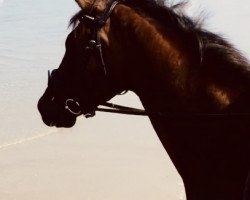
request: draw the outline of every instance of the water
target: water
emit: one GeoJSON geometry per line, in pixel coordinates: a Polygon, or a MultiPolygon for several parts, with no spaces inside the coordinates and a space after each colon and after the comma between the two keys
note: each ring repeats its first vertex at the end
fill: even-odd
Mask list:
{"type": "MultiPolygon", "coordinates": [[[[47,0],[40,1],[26,0],[0,0],[0,92],[1,96],[0,101],[0,149],[6,148],[29,141],[36,140],[54,133],[59,130],[46,127],[42,122],[36,107],[39,98],[43,92],[46,86],[47,76],[47,70],[55,68],[60,64],[64,51],[64,43],[66,36],[70,30],[67,27],[69,19],[78,9],[74,1],[62,0],[55,0],[51,1],[47,0]]],[[[198,16],[204,9],[207,16],[205,25],[208,29],[221,34],[230,41],[248,57],[250,57],[250,45],[249,36],[250,28],[248,25],[250,18],[249,7],[250,3],[249,0],[242,0],[240,4],[235,0],[212,0],[208,1],[202,0],[192,0],[188,12],[198,16]]],[[[105,140],[106,136],[102,130],[106,129],[112,134],[117,136],[119,127],[125,127],[119,136],[126,138],[126,142],[130,145],[135,142],[137,146],[149,147],[160,146],[155,136],[153,136],[154,132],[148,120],[144,118],[122,117],[103,115],[99,114],[94,120],[86,122],[82,119],[78,120],[75,130],[89,130],[85,127],[81,127],[83,123],[88,123],[94,140],[105,140]]],[[[137,98],[134,95],[130,94],[117,100],[117,101],[135,106],[141,106],[137,98]]],[[[185,199],[184,191],[183,191],[175,197],[169,199],[185,199]]],[[[171,177],[164,178],[172,180],[175,175],[171,177]]],[[[179,180],[179,187],[183,188],[182,184],[179,180]]],[[[112,145],[112,141],[107,141],[107,144],[112,145]]],[[[177,187],[169,185],[168,187],[177,187]]],[[[121,139],[122,143],[125,139],[121,139]]]]}
{"type": "Polygon", "coordinates": [[[20,140],[37,135],[44,134],[51,130],[42,124],[39,114],[36,108],[37,100],[42,93],[46,86],[47,70],[58,66],[64,53],[64,41],[68,32],[67,25],[69,19],[78,9],[75,4],[70,1],[63,0],[47,1],[40,2],[29,0],[20,1],[14,0],[9,0],[1,2],[0,11],[0,92],[1,96],[0,101],[0,114],[1,118],[0,127],[0,147],[9,143],[14,143],[20,140]]]}

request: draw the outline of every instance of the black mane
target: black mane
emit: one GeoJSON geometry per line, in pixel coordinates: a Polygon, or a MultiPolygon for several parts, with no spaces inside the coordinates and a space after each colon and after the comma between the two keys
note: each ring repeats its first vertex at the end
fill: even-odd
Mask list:
{"type": "Polygon", "coordinates": [[[196,21],[190,18],[186,15],[184,13],[183,8],[188,3],[185,1],[183,1],[176,4],[170,5],[166,5],[160,0],[129,0],[125,2],[128,6],[132,7],[140,12],[144,13],[149,16],[157,20],[162,24],[166,24],[172,28],[176,29],[177,28],[192,29],[198,27],[199,25],[198,21],[196,21]]]}
{"type": "MultiPolygon", "coordinates": [[[[180,7],[181,8],[185,6],[187,2],[184,1],[170,6],[165,6],[164,1],[160,0],[126,0],[126,1],[122,3],[125,4],[129,6],[134,8],[134,9],[147,14],[148,15],[158,20],[164,24],[166,23],[166,19],[171,18],[171,22],[173,25],[173,27],[177,25],[183,28],[193,28],[199,26],[199,25],[198,21],[193,20],[188,17],[182,13],[178,12],[180,7]]],[[[82,15],[86,14],[86,10],[81,10],[77,13],[70,19],[69,26],[77,24],[82,15]]]]}
{"type": "Polygon", "coordinates": [[[243,57],[241,53],[230,43],[220,36],[203,29],[199,21],[201,20],[196,20],[192,19],[185,14],[182,8],[187,2],[183,1],[171,6],[162,5],[162,1],[150,0],[128,0],[128,5],[145,14],[157,20],[162,24],[166,26],[167,31],[176,34],[180,33],[181,37],[180,39],[186,46],[190,46],[190,50],[195,52],[196,56],[198,55],[200,57],[195,59],[201,62],[199,67],[201,67],[205,69],[207,73],[218,79],[224,78],[221,76],[223,73],[228,80],[224,80],[230,85],[231,81],[241,80],[245,80],[246,84],[250,85],[250,67],[247,59],[243,57]],[[195,50],[198,45],[200,49],[195,50]],[[194,44],[198,41],[199,45],[194,44]]]}

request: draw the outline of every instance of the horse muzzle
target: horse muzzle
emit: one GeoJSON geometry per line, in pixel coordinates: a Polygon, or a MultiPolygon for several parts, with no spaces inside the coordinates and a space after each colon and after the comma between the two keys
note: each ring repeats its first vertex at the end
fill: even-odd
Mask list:
{"type": "Polygon", "coordinates": [[[62,108],[58,105],[55,103],[47,101],[41,97],[41,98],[38,103],[38,109],[41,115],[43,122],[48,126],[52,126],[69,128],[73,126],[75,126],[74,125],[76,121],[76,116],[71,114],[62,106],[62,108]]]}

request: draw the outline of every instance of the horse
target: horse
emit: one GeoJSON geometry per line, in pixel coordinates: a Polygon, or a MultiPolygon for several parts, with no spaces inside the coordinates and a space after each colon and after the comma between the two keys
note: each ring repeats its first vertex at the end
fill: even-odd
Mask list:
{"type": "Polygon", "coordinates": [[[149,0],[75,0],[80,7],[80,11],[73,16],[69,23],[73,27],[65,42],[66,51],[59,68],[49,72],[48,86],[38,103],[38,108],[45,124],[49,126],[66,127],[71,127],[75,124],[77,117],[82,114],[88,117],[93,117],[99,105],[103,105],[115,96],[125,91],[133,91],[139,98],[161,142],[183,180],[186,193],[187,200],[240,200],[248,198],[246,194],[248,190],[247,182],[250,160],[250,129],[250,68],[248,60],[231,44],[222,37],[207,30],[196,20],[189,17],[182,11],[183,3],[179,3],[175,5],[164,5],[162,1],[149,0]]]}

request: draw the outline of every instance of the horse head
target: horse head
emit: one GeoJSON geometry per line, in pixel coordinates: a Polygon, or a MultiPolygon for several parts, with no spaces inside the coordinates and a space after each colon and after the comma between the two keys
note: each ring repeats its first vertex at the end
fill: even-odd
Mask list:
{"type": "Polygon", "coordinates": [[[88,6],[83,6],[83,2],[78,1],[83,9],[71,19],[72,23],[75,24],[72,32],[68,36],[65,43],[66,49],[64,57],[59,67],[48,74],[48,85],[45,92],[38,102],[38,108],[46,125],[61,127],[70,127],[74,125],[77,117],[81,114],[83,114],[87,117],[93,116],[98,105],[107,101],[125,89],[116,83],[113,77],[114,72],[112,70],[108,59],[104,59],[112,55],[107,56],[106,48],[107,50],[109,43],[106,32],[108,29],[108,19],[110,14],[116,3],[116,1],[112,4],[108,5],[106,9],[102,15],[96,14],[96,10],[101,11],[103,3],[96,6],[92,2],[86,1],[88,6]],[[89,11],[90,5],[95,6],[92,11],[89,11]]]}

